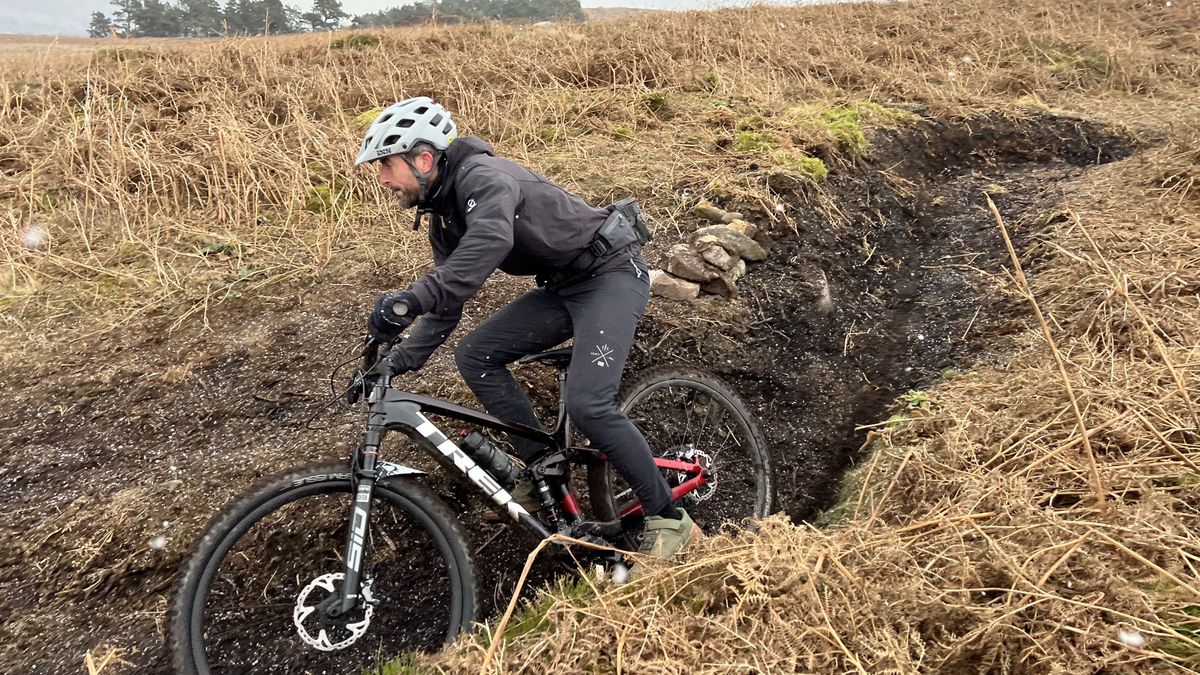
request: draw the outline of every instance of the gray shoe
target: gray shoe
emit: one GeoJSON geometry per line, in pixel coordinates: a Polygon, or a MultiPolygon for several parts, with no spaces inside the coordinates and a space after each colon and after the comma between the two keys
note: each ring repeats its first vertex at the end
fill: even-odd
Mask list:
{"type": "MultiPolygon", "coordinates": [[[[642,555],[667,560],[686,548],[693,540],[697,540],[702,536],[702,532],[683,509],[678,509],[681,517],[677,519],[654,516],[647,517],[638,553],[642,555]]],[[[644,565],[636,564],[630,570],[630,578],[637,578],[644,570],[644,565]]]]}

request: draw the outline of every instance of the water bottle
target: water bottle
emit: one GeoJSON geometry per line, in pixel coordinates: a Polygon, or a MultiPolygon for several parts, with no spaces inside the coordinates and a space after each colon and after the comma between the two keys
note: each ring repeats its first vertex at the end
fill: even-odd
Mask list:
{"type": "Polygon", "coordinates": [[[478,431],[471,431],[462,440],[461,447],[478,464],[494,478],[507,490],[513,488],[520,476],[520,472],[509,457],[489,438],[478,431]]]}

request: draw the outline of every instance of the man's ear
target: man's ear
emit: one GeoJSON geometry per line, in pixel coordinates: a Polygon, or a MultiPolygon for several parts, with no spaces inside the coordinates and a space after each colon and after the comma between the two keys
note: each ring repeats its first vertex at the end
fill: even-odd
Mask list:
{"type": "Polygon", "coordinates": [[[429,173],[434,167],[435,161],[432,153],[427,150],[420,153],[418,157],[419,168],[422,173],[429,173]]]}

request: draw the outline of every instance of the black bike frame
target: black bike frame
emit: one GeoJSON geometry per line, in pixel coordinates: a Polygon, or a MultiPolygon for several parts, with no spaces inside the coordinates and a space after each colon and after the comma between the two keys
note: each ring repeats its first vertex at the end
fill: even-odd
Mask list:
{"type": "Polygon", "coordinates": [[[559,372],[560,393],[557,419],[554,431],[549,433],[442,400],[393,388],[386,384],[392,376],[391,366],[380,361],[383,367],[368,398],[368,418],[361,442],[354,455],[353,471],[356,487],[346,542],[342,601],[333,616],[350,611],[355,607],[359,596],[363,551],[367,534],[373,489],[377,481],[392,475],[422,473],[409,467],[378,461],[378,450],[387,431],[400,431],[413,439],[443,465],[461,472],[504,512],[540,538],[548,537],[551,533],[542,523],[527,512],[500,484],[430,420],[424,413],[443,416],[540,442],[553,449],[548,457],[565,450],[600,456],[589,448],[569,448],[570,426],[562,393],[566,373],[559,372]]]}
{"type": "MultiPolygon", "coordinates": [[[[496,504],[498,508],[541,539],[553,534],[535,518],[446,434],[426,417],[426,413],[450,418],[543,443],[552,449],[532,467],[585,456],[604,462],[606,457],[592,448],[570,446],[571,431],[564,393],[566,373],[560,369],[558,374],[559,396],[557,420],[553,431],[549,432],[502,419],[476,410],[438,399],[393,388],[389,384],[395,368],[386,357],[369,369],[376,375],[368,400],[368,417],[361,443],[353,454],[352,467],[356,490],[347,534],[341,602],[329,614],[336,616],[353,610],[359,597],[363,551],[368,529],[372,492],[377,481],[395,475],[423,473],[415,469],[378,460],[378,450],[387,431],[402,431],[421,446],[442,465],[462,473],[496,504]]],[[[696,460],[691,462],[654,458],[658,468],[685,473],[690,478],[672,489],[672,498],[676,500],[710,481],[710,473],[696,460]]],[[[560,499],[575,524],[581,524],[577,506],[569,490],[564,487],[560,499]]],[[[545,480],[537,479],[544,506],[552,506],[545,480]]],[[[641,513],[641,504],[632,504],[620,510],[621,516],[641,513]]]]}

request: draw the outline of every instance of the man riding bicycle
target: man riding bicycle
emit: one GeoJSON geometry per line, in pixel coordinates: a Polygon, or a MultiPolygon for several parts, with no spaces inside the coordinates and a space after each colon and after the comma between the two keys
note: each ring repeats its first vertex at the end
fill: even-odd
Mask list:
{"type": "MultiPolygon", "coordinates": [[[[476,137],[458,138],[450,113],[427,97],[404,100],[383,110],[368,129],[355,165],[378,161],[379,180],[405,207],[417,207],[415,228],[425,213],[430,215],[429,235],[435,266],[405,290],[378,298],[367,324],[372,337],[390,341],[421,316],[395,356],[404,372],[420,369],[460,322],[463,307],[497,268],[511,275],[536,276],[537,287],[513,300],[459,342],[454,355],[460,373],[485,409],[493,415],[539,429],[543,428],[507,365],[523,356],[545,350],[574,337],[573,352],[567,380],[569,416],[595,449],[605,454],[638,497],[647,515],[640,553],[667,559],[685,547],[699,531],[686,512],[673,506],[669,487],[655,466],[648,443],[615,402],[621,375],[649,294],[649,273],[640,251],[646,234],[635,205],[630,201],[599,209],[528,169],[495,155],[490,145],[476,137]]],[[[548,449],[531,440],[514,438],[515,452],[528,464],[548,449]]],[[[528,482],[515,488],[513,495],[531,514],[541,507],[528,482]]]]}

